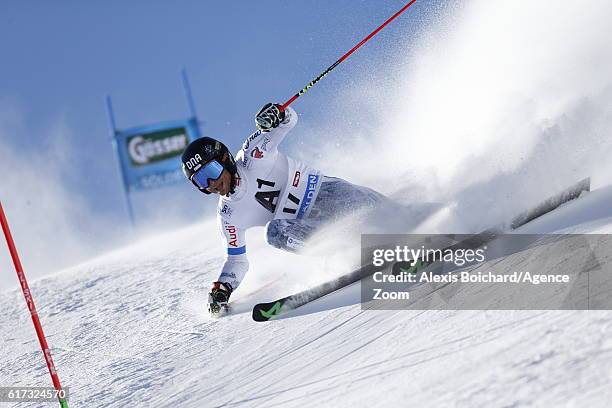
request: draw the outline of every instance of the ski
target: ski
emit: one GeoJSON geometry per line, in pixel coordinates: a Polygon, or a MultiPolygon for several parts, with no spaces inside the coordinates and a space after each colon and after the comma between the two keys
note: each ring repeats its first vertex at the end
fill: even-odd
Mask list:
{"type": "MultiPolygon", "coordinates": [[[[256,304],[253,308],[252,315],[253,321],[263,322],[288,312],[331,293],[348,286],[385,268],[385,266],[377,267],[370,263],[340,277],[305,290],[276,300],[271,302],[256,304]]],[[[459,242],[444,248],[453,250],[458,249],[468,249],[477,248],[491,241],[501,234],[504,230],[493,228],[471,236],[459,242]]],[[[421,262],[412,267],[414,272],[433,264],[421,262]]]]}
{"type": "Polygon", "coordinates": [[[552,211],[563,204],[580,197],[581,194],[590,192],[590,177],[583,179],[559,193],[545,200],[536,206],[524,212],[513,218],[510,224],[510,229],[516,229],[526,224],[543,215],[552,211]]]}
{"type": "MultiPolygon", "coordinates": [[[[259,303],[254,306],[252,312],[253,321],[261,322],[270,320],[315,300],[341,289],[377,272],[383,268],[368,264],[340,277],[303,291],[266,303],[259,303]]],[[[566,202],[576,199],[584,192],[590,192],[590,179],[586,178],[544,201],[537,206],[513,218],[508,225],[504,224],[490,228],[480,233],[472,235],[462,241],[442,249],[475,249],[490,242],[507,231],[516,229],[553,210],[566,202]]],[[[413,266],[413,272],[431,265],[431,263],[421,263],[413,266]]]]}
{"type": "Polygon", "coordinates": [[[358,281],[363,278],[372,274],[380,269],[370,264],[351,272],[331,281],[329,281],[314,287],[276,300],[272,302],[256,304],[253,308],[252,316],[254,320],[260,322],[269,320],[277,316],[304,305],[310,302],[351,284],[358,281]]]}

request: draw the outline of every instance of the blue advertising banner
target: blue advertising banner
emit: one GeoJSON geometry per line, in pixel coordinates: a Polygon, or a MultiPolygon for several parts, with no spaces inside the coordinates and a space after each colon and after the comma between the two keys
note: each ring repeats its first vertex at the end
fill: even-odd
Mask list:
{"type": "Polygon", "coordinates": [[[180,157],[183,151],[191,141],[199,137],[199,127],[196,119],[170,121],[128,129],[115,131],[115,141],[124,179],[125,186],[128,191],[145,190],[167,185],[183,179],[180,157]]]}

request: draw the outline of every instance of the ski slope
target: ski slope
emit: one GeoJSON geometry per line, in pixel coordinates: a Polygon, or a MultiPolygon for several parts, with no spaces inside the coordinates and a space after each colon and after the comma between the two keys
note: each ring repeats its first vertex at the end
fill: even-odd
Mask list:
{"type": "MultiPolygon", "coordinates": [[[[205,291],[222,262],[216,236],[206,234],[214,226],[203,224],[151,239],[30,284],[63,384],[70,387],[72,407],[170,407],[229,407],[376,406],[607,406],[612,396],[612,311],[361,311],[358,284],[307,305],[286,318],[264,324],[251,321],[249,305],[312,283],[307,273],[314,261],[297,262],[297,257],[263,246],[254,249],[253,269],[235,296],[237,314],[213,321],[205,315],[205,291]],[[263,259],[273,256],[292,268],[265,270],[263,259]]],[[[20,290],[3,293],[0,302],[1,385],[49,385],[48,376],[20,290]]],[[[612,186],[594,191],[522,227],[519,232],[612,232],[612,186]]]]}
{"type": "MultiPolygon", "coordinates": [[[[206,293],[224,259],[213,220],[145,240],[30,284],[63,386],[70,387],[70,407],[292,407],[315,406],[350,407],[392,406],[525,407],[608,407],[612,398],[612,311],[361,311],[357,284],[291,312],[286,318],[262,324],[251,321],[250,306],[312,286],[351,269],[348,260],[359,256],[358,250],[331,257],[299,257],[270,248],[263,241],[261,227],[248,232],[250,272],[232,299],[235,314],[219,320],[209,319],[205,310],[206,293]]],[[[571,2],[497,2],[477,1],[453,3],[423,34],[400,36],[413,42],[392,47],[389,40],[380,40],[391,56],[378,61],[367,60],[368,69],[348,81],[339,70],[336,82],[329,81],[335,99],[316,99],[323,112],[301,111],[305,117],[284,146],[290,156],[307,161],[323,171],[381,191],[404,203],[437,202],[446,205],[419,225],[418,232],[475,232],[513,215],[577,180],[590,175],[601,187],[520,228],[519,233],[612,233],[612,177],[610,133],[612,126],[612,38],[609,34],[612,8],[609,1],[571,2]]],[[[16,289],[0,293],[0,385],[49,386],[50,381],[21,292],[16,289]]],[[[35,252],[40,261],[50,259],[43,253],[58,236],[71,244],[81,238],[51,224],[50,233],[36,235],[41,246],[17,240],[17,246],[35,252]]],[[[61,201],[57,212],[33,211],[14,198],[25,226],[74,215],[73,207],[61,201]]],[[[22,171],[16,191],[37,189],[22,184],[22,171]]],[[[75,219],[94,224],[94,216],[75,219]]],[[[3,276],[13,279],[14,271],[3,271],[3,276]]],[[[44,405],[23,403],[19,407],[39,407],[44,405]]]]}

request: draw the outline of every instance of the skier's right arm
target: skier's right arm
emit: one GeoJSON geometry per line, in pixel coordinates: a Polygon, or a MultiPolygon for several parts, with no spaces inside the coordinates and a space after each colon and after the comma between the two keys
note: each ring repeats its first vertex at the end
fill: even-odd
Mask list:
{"type": "Polygon", "coordinates": [[[242,229],[231,224],[222,218],[218,219],[222,235],[227,248],[226,252],[225,261],[217,281],[225,283],[229,283],[234,291],[237,288],[247,272],[249,268],[249,263],[246,254],[246,248],[245,233],[242,229]]]}

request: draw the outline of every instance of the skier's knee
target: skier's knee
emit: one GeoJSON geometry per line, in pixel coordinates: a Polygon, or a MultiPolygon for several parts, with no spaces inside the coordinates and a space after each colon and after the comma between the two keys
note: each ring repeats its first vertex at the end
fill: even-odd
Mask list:
{"type": "Polygon", "coordinates": [[[268,244],[272,246],[277,248],[281,248],[281,230],[277,222],[281,220],[271,220],[266,226],[266,233],[265,237],[268,244]]]}
{"type": "Polygon", "coordinates": [[[302,248],[304,244],[303,240],[300,239],[291,233],[291,220],[278,219],[280,220],[273,220],[268,223],[266,227],[266,242],[273,247],[290,252],[296,252],[302,248]]]}

